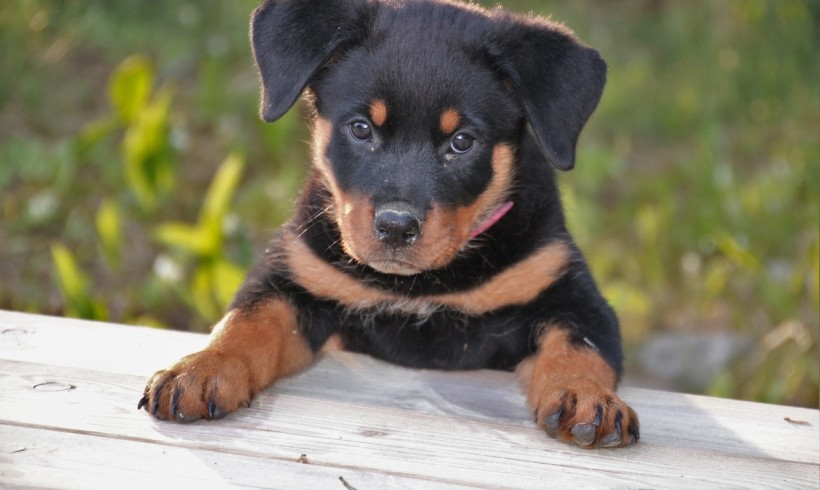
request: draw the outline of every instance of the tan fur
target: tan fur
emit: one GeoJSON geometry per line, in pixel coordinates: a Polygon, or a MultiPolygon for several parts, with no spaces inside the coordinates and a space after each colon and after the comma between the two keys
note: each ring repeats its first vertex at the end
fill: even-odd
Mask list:
{"type": "Polygon", "coordinates": [[[373,207],[367,198],[357,194],[336,191],[335,199],[337,204],[336,221],[342,235],[342,246],[346,253],[358,261],[363,262],[367,260],[367,255],[361,255],[369,253],[371,248],[377,247],[378,242],[374,235],[372,222],[374,213],[373,207]]]}
{"type": "Polygon", "coordinates": [[[230,320],[218,331],[214,331],[208,348],[239,357],[243,357],[250,369],[253,384],[261,390],[276,379],[292,374],[308,365],[312,359],[313,355],[304,337],[300,334],[294,308],[281,300],[269,300],[249,311],[230,311],[230,320]]]}
{"type": "Polygon", "coordinates": [[[369,111],[372,122],[377,126],[382,126],[386,122],[388,115],[387,107],[384,101],[380,99],[375,99],[370,105],[369,111]]]}
{"type": "Polygon", "coordinates": [[[344,344],[342,339],[339,334],[335,334],[330,337],[325,342],[321,348],[321,351],[326,352],[332,352],[341,351],[345,350],[344,344]]]}
{"type": "MultiPolygon", "coordinates": [[[[213,400],[221,412],[226,413],[249,404],[252,397],[277,379],[292,374],[308,365],[314,356],[306,340],[299,332],[294,308],[280,299],[271,299],[249,310],[233,310],[227,313],[215,327],[208,346],[203,350],[185,357],[168,369],[156,373],[149,382],[145,392],[153,397],[154,389],[160,387],[157,414],[164,419],[175,419],[172,409],[172,397],[178,393],[176,418],[183,421],[199,418],[209,418],[209,403],[213,400]]],[[[153,406],[155,398],[148,401],[149,408],[153,406]]]]}
{"type": "Polygon", "coordinates": [[[474,289],[462,292],[413,298],[404,297],[366,285],[342,272],[315,255],[306,244],[292,233],[284,238],[287,262],[295,281],[315,296],[335,300],[353,310],[372,308],[390,309],[420,314],[427,314],[442,306],[449,306],[471,314],[482,314],[508,306],[528,303],[560,277],[570,259],[570,250],[564,242],[554,242],[538,250],[527,258],[503,271],[474,289]]]}
{"type": "Polygon", "coordinates": [[[468,238],[470,232],[477,227],[481,220],[491,213],[507,199],[511,187],[513,176],[513,167],[515,156],[512,148],[505,144],[498,144],[494,147],[492,158],[493,177],[488,187],[471,206],[458,210],[455,217],[459,230],[465,230],[468,238]]]}
{"type": "Polygon", "coordinates": [[[478,314],[489,312],[508,306],[529,303],[561,277],[571,255],[568,246],[562,242],[553,242],[538,250],[523,260],[503,271],[478,287],[463,293],[457,293],[441,296],[441,302],[469,313],[478,314]]]}
{"type": "Polygon", "coordinates": [[[461,124],[461,115],[456,109],[448,108],[441,113],[440,120],[440,128],[443,133],[449,135],[455,132],[461,124]]]}
{"type": "Polygon", "coordinates": [[[332,129],[332,124],[324,118],[316,118],[314,127],[313,152],[316,166],[320,171],[328,188],[331,192],[334,202],[335,220],[343,237],[342,245],[346,252],[358,261],[366,260],[357,251],[368,248],[374,240],[371,223],[373,214],[372,207],[368,201],[360,196],[350,193],[344,193],[339,188],[329,163],[325,155],[325,151],[330,140],[332,129]]]}
{"type": "Polygon", "coordinates": [[[323,298],[334,299],[345,306],[358,305],[360,308],[374,306],[379,303],[393,300],[393,295],[371,288],[338,270],[314,254],[303,241],[291,233],[287,233],[283,238],[287,263],[296,283],[303,287],[315,296],[323,298]]]}
{"type": "Polygon", "coordinates": [[[572,429],[580,424],[591,424],[600,408],[602,414],[600,424],[596,429],[595,441],[584,447],[593,447],[604,437],[614,431],[614,421],[619,410],[622,414],[620,445],[629,445],[631,437],[627,429],[630,425],[638,425],[637,415],[614,392],[617,382],[617,375],[606,361],[591,347],[573,345],[569,339],[567,331],[559,326],[551,326],[544,333],[537,353],[520,364],[517,370],[530,406],[535,414],[538,425],[545,428],[545,418],[557,412],[561,407],[565,407],[556,436],[567,442],[576,442],[572,429]]]}
{"type": "Polygon", "coordinates": [[[338,194],[338,188],[335,177],[329,164],[325,156],[325,151],[330,140],[333,127],[330,121],[317,116],[314,123],[313,134],[313,145],[314,165],[319,169],[326,184],[334,196],[338,194]]]}

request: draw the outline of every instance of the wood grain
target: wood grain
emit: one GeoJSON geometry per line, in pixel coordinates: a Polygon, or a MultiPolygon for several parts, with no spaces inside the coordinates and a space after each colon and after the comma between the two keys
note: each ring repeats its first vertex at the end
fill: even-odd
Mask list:
{"type": "Polygon", "coordinates": [[[247,410],[240,410],[221,421],[182,425],[158,422],[135,408],[148,373],[204,345],[205,336],[0,311],[0,485],[66,488],[127,487],[155,483],[193,483],[206,487],[231,485],[282,488],[343,488],[339,475],[355,488],[444,488],[450,486],[494,488],[549,488],[573,486],[658,488],[728,487],[817,488],[820,483],[820,411],[637,389],[622,389],[619,394],[641,414],[642,441],[633,448],[591,451],[575,448],[550,439],[535,426],[513,374],[492,371],[448,372],[403,369],[360,355],[340,352],[325,354],[312,368],[267,390],[247,410]],[[787,422],[785,418],[809,422],[805,425],[787,422]],[[296,462],[305,453],[308,464],[296,462]]]}
{"type": "MultiPolygon", "coordinates": [[[[128,489],[165,488],[224,488],[229,485],[253,486],[261,488],[320,488],[337,485],[340,490],[344,487],[337,481],[341,477],[359,489],[392,487],[414,489],[430,488],[428,480],[364,472],[351,468],[336,468],[309,464],[297,464],[296,460],[286,461],[215,451],[192,449],[122,438],[117,439],[88,434],[47,430],[40,428],[0,426],[8,441],[0,444],[0,481],[3,486],[27,486],[39,488],[128,489]]],[[[436,482],[441,488],[464,488],[460,486],[436,482]]]]}

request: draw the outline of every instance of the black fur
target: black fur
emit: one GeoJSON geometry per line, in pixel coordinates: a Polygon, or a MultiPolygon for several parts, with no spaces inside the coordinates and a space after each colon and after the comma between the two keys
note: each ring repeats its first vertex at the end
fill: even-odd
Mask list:
{"type": "MultiPolygon", "coordinates": [[[[577,136],[600,99],[607,69],[597,52],[579,43],[568,30],[550,22],[443,1],[425,0],[383,3],[375,0],[268,0],[253,13],[251,38],[263,88],[262,117],[271,122],[286,112],[305,89],[314,114],[333,123],[334,131],[326,154],[340,189],[369,196],[374,203],[404,201],[424,217],[435,204],[456,208],[473,203],[492,178],[491,149],[500,142],[517,149],[511,211],[444,267],[408,276],[381,273],[352,259],[342,248],[331,195],[318,170],[313,172],[286,228],[301,236],[314,253],[342,272],[373,287],[411,298],[466,290],[478,286],[546,244],[561,239],[570,243],[551,165],[564,170],[574,167],[577,136]],[[466,130],[478,139],[480,147],[466,155],[448,161],[449,137],[436,128],[439,113],[447,107],[458,107],[467,119],[466,130]],[[368,105],[375,97],[389,101],[389,117],[370,145],[355,145],[341,128],[367,115],[368,105]]],[[[315,351],[334,333],[340,334],[346,348],[405,365],[449,369],[480,368],[510,369],[536,351],[539,335],[548,324],[560,324],[572,330],[571,340],[579,344],[593,344],[618,375],[621,371],[621,347],[617,319],[597,289],[579,251],[572,245],[573,257],[564,276],[529,304],[505,307],[482,315],[471,315],[447,306],[421,315],[384,310],[350,311],[335,302],[312,296],[292,278],[284,259],[282,239],[276,239],[235,297],[232,308],[249,308],[267,298],[285,296],[297,309],[303,334],[315,351]]]]}

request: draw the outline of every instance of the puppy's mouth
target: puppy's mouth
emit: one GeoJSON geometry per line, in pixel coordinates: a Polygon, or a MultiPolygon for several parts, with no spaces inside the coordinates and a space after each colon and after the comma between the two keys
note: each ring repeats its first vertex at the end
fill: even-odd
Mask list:
{"type": "Polygon", "coordinates": [[[413,264],[408,262],[397,260],[389,260],[372,260],[367,262],[368,266],[377,271],[384,274],[389,274],[407,276],[416,275],[424,270],[413,264]]]}
{"type": "Polygon", "coordinates": [[[341,243],[345,252],[357,262],[383,274],[402,276],[409,276],[444,267],[453,261],[472,241],[495,225],[509,212],[513,205],[512,201],[503,201],[499,204],[487,206],[482,212],[475,213],[485,207],[452,209],[435,206],[426,214],[419,213],[405,203],[396,202],[381,206],[375,209],[368,199],[353,195],[342,197],[339,207],[342,211],[336,218],[342,237],[341,243]]]}
{"type": "MultiPolygon", "coordinates": [[[[397,251],[394,249],[391,257],[385,258],[371,259],[366,262],[368,266],[377,271],[386,274],[392,274],[406,276],[414,275],[427,270],[418,264],[407,260],[402,260],[395,257],[397,251]]],[[[505,216],[513,206],[513,201],[507,201],[494,208],[482,218],[472,230],[462,248],[471,240],[482,234],[489,229],[505,216]]],[[[432,263],[439,262],[437,257],[432,263]]]]}

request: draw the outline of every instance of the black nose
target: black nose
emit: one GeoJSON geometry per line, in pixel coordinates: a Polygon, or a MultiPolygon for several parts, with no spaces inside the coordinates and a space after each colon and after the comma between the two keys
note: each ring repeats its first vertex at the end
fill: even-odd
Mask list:
{"type": "Polygon", "coordinates": [[[374,231],[376,235],[381,242],[394,248],[405,247],[413,244],[419,236],[421,225],[420,220],[411,212],[407,210],[395,209],[391,207],[387,207],[376,212],[374,219],[374,231]]]}

